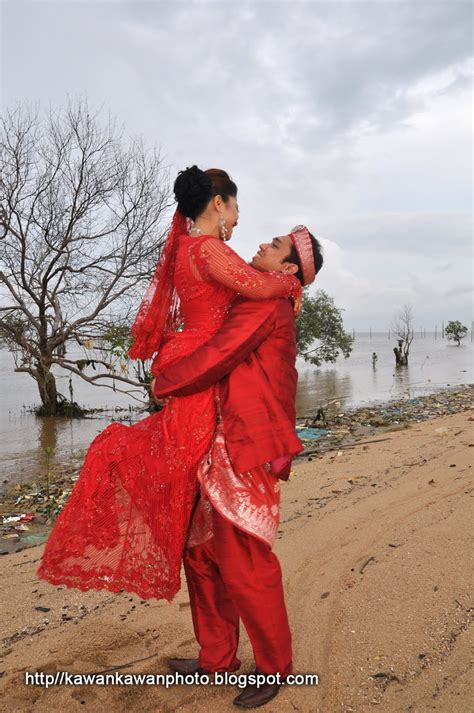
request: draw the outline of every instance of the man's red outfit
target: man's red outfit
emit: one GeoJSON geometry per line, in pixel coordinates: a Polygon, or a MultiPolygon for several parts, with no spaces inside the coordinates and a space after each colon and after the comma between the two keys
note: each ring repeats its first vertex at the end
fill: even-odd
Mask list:
{"type": "Polygon", "coordinates": [[[206,671],[229,671],[238,669],[239,618],[243,621],[252,645],[257,671],[285,676],[293,672],[291,638],[284,598],[280,564],[272,549],[279,523],[280,480],[288,480],[293,456],[303,449],[295,430],[295,402],[297,379],[295,318],[292,304],[286,299],[253,301],[237,298],[226,321],[217,334],[192,354],[162,371],[154,380],[154,397],[184,396],[206,389],[215,383],[219,417],[212,450],[201,464],[198,473],[201,493],[194,512],[183,557],[196,638],[200,645],[199,666],[206,671]]]}

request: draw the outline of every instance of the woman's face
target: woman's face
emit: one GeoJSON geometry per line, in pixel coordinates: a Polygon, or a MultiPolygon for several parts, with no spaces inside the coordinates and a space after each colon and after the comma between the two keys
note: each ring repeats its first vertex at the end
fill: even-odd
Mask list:
{"type": "Polygon", "coordinates": [[[227,235],[227,239],[231,238],[234,227],[238,224],[239,210],[238,203],[236,197],[230,196],[226,202],[222,201],[221,208],[225,221],[225,225],[228,231],[227,235]]]}

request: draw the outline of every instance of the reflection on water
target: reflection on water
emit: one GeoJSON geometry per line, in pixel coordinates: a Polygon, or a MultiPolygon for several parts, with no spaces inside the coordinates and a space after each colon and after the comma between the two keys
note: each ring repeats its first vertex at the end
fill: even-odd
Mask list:
{"type": "Polygon", "coordinates": [[[343,405],[352,393],[352,379],[351,374],[340,375],[335,367],[322,369],[305,369],[304,362],[299,367],[298,390],[296,404],[297,413],[299,416],[308,415],[315,411],[318,407],[336,399],[338,399],[343,405]]]}
{"type": "MultiPolygon", "coordinates": [[[[0,461],[1,465],[0,490],[5,481],[21,482],[29,481],[46,472],[48,459],[44,449],[50,447],[54,450],[50,462],[53,467],[59,463],[66,466],[76,460],[97,434],[105,428],[107,424],[114,420],[122,419],[127,412],[114,410],[138,405],[136,401],[131,400],[126,396],[108,389],[95,387],[73,374],[72,380],[75,401],[89,408],[108,408],[108,413],[82,419],[47,417],[38,417],[26,410],[39,403],[36,384],[30,376],[24,373],[14,373],[13,357],[7,350],[0,350],[0,376],[2,408],[0,412],[0,461]]],[[[69,375],[64,372],[56,370],[58,391],[69,398],[69,375]]]]}
{"type": "MultiPolygon", "coordinates": [[[[394,340],[388,340],[386,334],[356,334],[353,352],[347,361],[341,357],[334,363],[318,368],[307,364],[300,358],[297,363],[299,375],[297,399],[297,412],[299,416],[312,414],[321,406],[332,400],[340,401],[342,409],[372,402],[416,396],[449,384],[473,383],[472,362],[473,348],[469,334],[460,347],[429,334],[423,338],[415,338],[411,347],[409,366],[397,370],[393,353],[394,340]],[[374,350],[379,357],[375,366],[371,363],[374,350]]],[[[77,419],[46,417],[38,418],[25,409],[38,403],[35,382],[25,373],[14,374],[12,354],[0,349],[0,375],[2,406],[0,414],[0,444],[1,481],[18,482],[30,480],[45,472],[47,462],[44,447],[54,448],[52,462],[66,465],[78,458],[93,439],[109,422],[123,418],[124,412],[114,410],[138,405],[136,401],[123,394],[91,385],[73,374],[74,400],[87,407],[100,407],[110,409],[107,413],[93,418],[77,419]]],[[[68,396],[69,376],[58,370],[58,391],[68,396]]],[[[144,418],[143,414],[131,414],[134,419],[144,418]]]]}
{"type": "Polygon", "coordinates": [[[473,344],[467,340],[459,347],[439,337],[435,340],[434,333],[422,338],[415,338],[411,347],[408,367],[396,368],[393,351],[394,341],[381,334],[356,334],[352,355],[346,361],[342,356],[334,363],[319,368],[309,365],[299,358],[297,364],[299,374],[297,404],[297,412],[300,416],[316,412],[318,407],[336,398],[341,402],[341,407],[352,407],[373,402],[412,397],[433,391],[449,384],[473,383],[473,344]],[[375,367],[372,362],[373,351],[378,357],[375,367]]]}

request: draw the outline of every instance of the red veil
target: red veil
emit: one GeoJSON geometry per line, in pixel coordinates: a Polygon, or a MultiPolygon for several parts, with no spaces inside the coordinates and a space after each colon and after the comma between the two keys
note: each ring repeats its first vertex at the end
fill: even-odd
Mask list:
{"type": "Polygon", "coordinates": [[[144,360],[150,358],[159,350],[164,334],[177,328],[180,319],[179,306],[179,299],[174,284],[174,275],[178,241],[178,236],[189,232],[190,221],[176,208],[168,235],[161,253],[152,279],[140,304],[137,315],[131,329],[131,334],[134,340],[128,352],[129,358],[144,360]]]}

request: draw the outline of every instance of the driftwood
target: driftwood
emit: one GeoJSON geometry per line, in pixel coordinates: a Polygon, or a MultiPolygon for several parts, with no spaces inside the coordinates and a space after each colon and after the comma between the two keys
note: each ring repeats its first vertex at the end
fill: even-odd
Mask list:
{"type": "Polygon", "coordinates": [[[363,573],[367,565],[372,561],[376,562],[375,557],[372,556],[367,559],[359,570],[360,574],[364,574],[363,573]]]}
{"type": "Polygon", "coordinates": [[[102,674],[129,667],[136,663],[140,663],[147,660],[154,658],[159,655],[156,653],[149,656],[131,661],[127,663],[121,664],[117,664],[117,665],[94,673],[102,674]]]}
{"type": "MultiPolygon", "coordinates": [[[[350,449],[361,445],[377,443],[393,440],[390,438],[385,438],[381,439],[364,441],[357,442],[352,444],[342,445],[337,446],[331,450],[350,449]]],[[[301,457],[318,454],[321,452],[318,450],[314,450],[312,451],[306,451],[301,453],[301,457]]]]}

